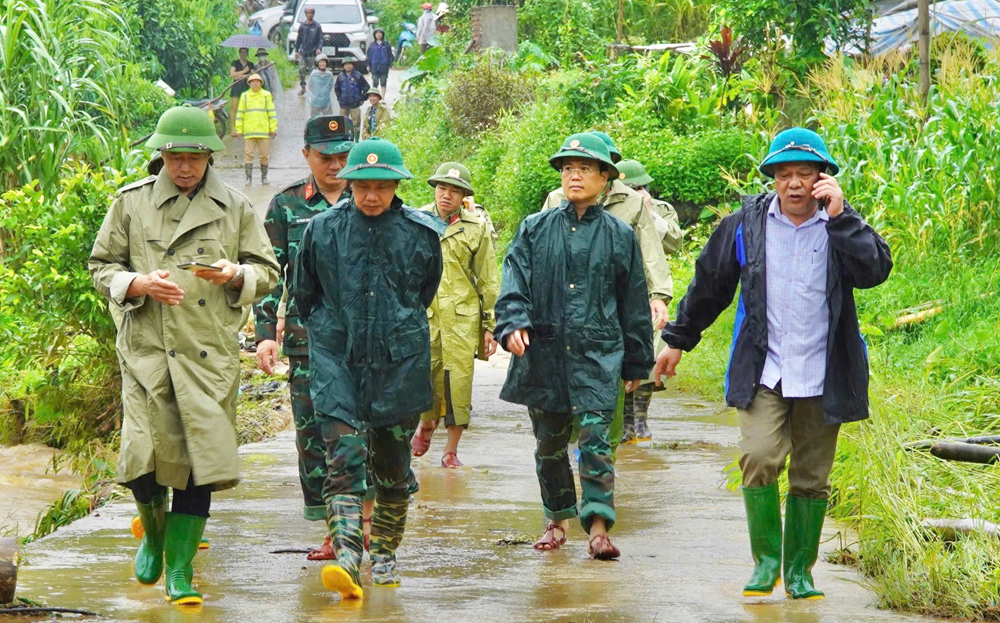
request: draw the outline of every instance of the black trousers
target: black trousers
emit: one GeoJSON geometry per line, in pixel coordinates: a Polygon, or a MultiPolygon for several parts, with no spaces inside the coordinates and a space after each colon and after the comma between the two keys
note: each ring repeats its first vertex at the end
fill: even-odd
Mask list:
{"type": "MultiPolygon", "coordinates": [[[[186,488],[182,490],[178,489],[173,490],[172,512],[208,518],[211,501],[211,489],[209,485],[195,486],[192,472],[186,488]]],[[[166,488],[156,482],[155,473],[150,472],[131,481],[126,482],[125,486],[131,489],[136,500],[143,504],[149,504],[157,494],[163,492],[166,488]]]]}

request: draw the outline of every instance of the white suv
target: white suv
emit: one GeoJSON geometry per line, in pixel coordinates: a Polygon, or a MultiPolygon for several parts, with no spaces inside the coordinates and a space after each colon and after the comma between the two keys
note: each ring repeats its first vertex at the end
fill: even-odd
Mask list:
{"type": "Polygon", "coordinates": [[[320,24],[323,32],[323,52],[330,60],[331,68],[341,66],[346,58],[353,58],[357,70],[367,74],[367,50],[374,41],[372,25],[378,22],[378,17],[366,15],[362,0],[305,0],[298,3],[288,38],[288,50],[289,58],[294,60],[300,24],[305,21],[305,8],[315,8],[314,20],[320,24]]]}

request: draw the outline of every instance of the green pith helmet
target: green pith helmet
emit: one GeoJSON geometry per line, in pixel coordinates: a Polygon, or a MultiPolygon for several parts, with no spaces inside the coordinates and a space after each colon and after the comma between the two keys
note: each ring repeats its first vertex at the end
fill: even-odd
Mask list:
{"type": "Polygon", "coordinates": [[[561,163],[564,158],[582,158],[595,160],[606,165],[610,172],[609,181],[618,177],[619,172],[611,157],[607,146],[604,141],[593,133],[578,133],[567,137],[559,151],[549,159],[550,165],[557,170],[561,168],[561,163]]]}
{"type": "Polygon", "coordinates": [[[591,133],[599,137],[606,145],[613,162],[617,163],[622,160],[622,155],[611,137],[606,133],[599,131],[592,131],[591,133]]]}
{"type": "Polygon", "coordinates": [[[808,162],[817,164],[830,175],[838,175],[839,167],[835,160],[831,157],[823,140],[816,132],[800,127],[794,127],[778,134],[772,142],[768,154],[759,167],[760,172],[770,178],[774,177],[773,170],[775,165],[792,162],[808,162]]]}
{"type": "Polygon", "coordinates": [[[381,99],[382,99],[382,95],[380,90],[378,88],[372,87],[366,92],[366,96],[376,95],[377,96],[381,99]]]}
{"type": "Polygon", "coordinates": [[[456,162],[446,162],[441,165],[433,176],[428,179],[428,184],[433,187],[441,183],[451,185],[462,189],[466,191],[467,195],[474,195],[474,190],[471,184],[471,174],[467,167],[460,163],[456,162]]]}
{"type": "Polygon", "coordinates": [[[189,106],[177,106],[169,109],[162,114],[158,122],[154,133],[145,144],[146,148],[162,151],[195,153],[222,151],[226,146],[216,133],[214,122],[208,112],[202,109],[189,106]]]}
{"type": "Polygon", "coordinates": [[[389,180],[412,179],[413,175],[408,170],[403,163],[403,158],[399,149],[390,141],[374,137],[357,143],[351,150],[345,167],[337,176],[341,178],[351,180],[389,180]]]}
{"type": "Polygon", "coordinates": [[[616,165],[619,171],[619,179],[626,185],[634,188],[646,186],[652,182],[653,178],[649,176],[644,167],[638,160],[623,160],[616,165]]]}
{"type": "Polygon", "coordinates": [[[304,144],[322,153],[328,155],[349,152],[355,145],[354,141],[353,124],[351,120],[344,116],[325,115],[312,118],[307,122],[304,134],[304,144]]]}

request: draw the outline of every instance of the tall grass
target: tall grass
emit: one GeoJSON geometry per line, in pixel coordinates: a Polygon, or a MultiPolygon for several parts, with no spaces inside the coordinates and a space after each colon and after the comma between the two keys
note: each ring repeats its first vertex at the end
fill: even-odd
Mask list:
{"type": "Polygon", "coordinates": [[[114,90],[120,68],[116,61],[123,39],[124,23],[108,3],[101,0],[9,0],[0,4],[0,106],[0,190],[38,180],[43,188],[55,187],[66,159],[80,156],[99,159],[122,151],[123,133],[116,120],[127,99],[114,90]]]}

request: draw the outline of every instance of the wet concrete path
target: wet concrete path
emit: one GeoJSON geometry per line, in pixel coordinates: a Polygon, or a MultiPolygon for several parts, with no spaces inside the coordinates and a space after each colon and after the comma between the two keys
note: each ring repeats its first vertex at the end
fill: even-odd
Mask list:
{"type": "MultiPolygon", "coordinates": [[[[399,552],[403,583],[399,589],[372,589],[366,561],[362,572],[366,594],[364,604],[341,604],[319,582],[322,563],[306,561],[302,554],[270,554],[275,549],[304,549],[319,544],[323,526],[303,521],[292,433],[241,448],[243,482],[237,489],[216,495],[206,535],[213,545],[196,559],[196,582],[207,598],[199,613],[183,612],[163,602],[162,587],[142,587],[131,576],[131,561],[136,545],[127,530],[134,506],[118,502],[30,546],[19,578],[19,594],[52,605],[90,608],[115,621],[474,621],[478,623],[511,621],[860,622],[928,621],[879,610],[852,570],[820,561],[816,570],[817,583],[830,597],[820,602],[792,602],[779,593],[769,598],[743,599],[739,593],[752,568],[740,494],[720,489],[723,468],[733,460],[738,434],[733,418],[724,409],[658,393],[650,410],[655,440],[675,442],[683,449],[669,450],[637,446],[623,448],[618,465],[617,503],[619,519],[613,534],[624,555],[617,563],[589,561],[583,532],[574,524],[568,545],[556,553],[535,552],[529,544],[501,545],[502,538],[539,534],[544,526],[532,456],[534,444],[525,409],[497,399],[506,371],[506,357],[477,365],[473,423],[459,450],[466,467],[453,472],[437,468],[442,440],[437,437],[429,454],[413,463],[422,490],[413,499],[407,533],[399,552]]],[[[836,544],[835,529],[827,529],[828,550],[836,544]]]]}

